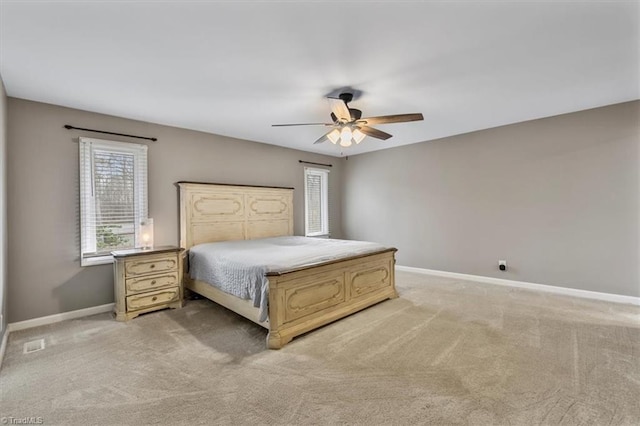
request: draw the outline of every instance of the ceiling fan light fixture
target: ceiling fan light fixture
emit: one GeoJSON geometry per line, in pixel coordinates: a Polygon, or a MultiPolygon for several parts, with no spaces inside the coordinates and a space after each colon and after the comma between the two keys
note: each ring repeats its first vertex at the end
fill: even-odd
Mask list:
{"type": "Polygon", "coordinates": [[[344,147],[348,147],[352,145],[352,143],[351,139],[346,139],[348,140],[342,139],[340,143],[340,146],[344,147]]]}
{"type": "Polygon", "coordinates": [[[341,140],[340,145],[344,147],[348,147],[352,144],[351,140],[353,135],[352,132],[351,128],[348,126],[344,126],[341,131],[341,137],[340,135],[341,140]]]}
{"type": "Polygon", "coordinates": [[[354,140],[356,144],[358,144],[364,139],[366,135],[357,128],[352,132],[353,140],[354,140]]]}
{"type": "Polygon", "coordinates": [[[327,135],[328,140],[335,145],[338,141],[340,139],[341,133],[339,129],[334,129],[329,133],[327,135]]]}
{"type": "Polygon", "coordinates": [[[273,127],[305,126],[322,126],[330,130],[314,142],[314,144],[320,144],[329,141],[334,145],[339,143],[343,147],[348,147],[362,142],[366,136],[383,141],[392,137],[392,135],[371,126],[381,124],[403,123],[424,120],[423,113],[417,113],[399,114],[368,117],[362,117],[362,111],[354,108],[350,108],[348,104],[353,100],[353,93],[343,92],[337,97],[327,97],[331,108],[330,118],[332,122],[324,122],[289,124],[274,124],[273,127]]]}

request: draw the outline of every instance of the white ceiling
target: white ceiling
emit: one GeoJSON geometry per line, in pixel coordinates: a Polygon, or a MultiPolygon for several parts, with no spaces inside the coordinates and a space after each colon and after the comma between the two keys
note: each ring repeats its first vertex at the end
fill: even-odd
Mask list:
{"type": "Polygon", "coordinates": [[[326,131],[321,127],[270,128],[270,124],[328,121],[329,109],[325,96],[347,86],[361,94],[350,106],[362,109],[365,116],[423,112],[425,121],[377,126],[395,136],[385,142],[367,138],[359,146],[344,149],[344,156],[433,139],[553,115],[639,99],[639,2],[397,2],[311,2],[267,1],[219,2],[15,1],[1,1],[0,72],[10,96],[339,156],[340,146],[311,144],[326,131]]]}

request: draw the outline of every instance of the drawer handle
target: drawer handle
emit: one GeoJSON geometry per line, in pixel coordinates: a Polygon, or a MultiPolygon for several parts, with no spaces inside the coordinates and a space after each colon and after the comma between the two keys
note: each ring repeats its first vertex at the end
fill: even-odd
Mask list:
{"type": "Polygon", "coordinates": [[[150,267],[151,269],[155,268],[155,264],[151,264],[150,267]]]}
{"type": "Polygon", "coordinates": [[[156,284],[156,280],[152,280],[154,281],[151,281],[151,285],[155,285],[156,284]]]}
{"type": "Polygon", "coordinates": [[[156,301],[157,300],[157,296],[153,296],[152,299],[152,301],[156,301]]]}

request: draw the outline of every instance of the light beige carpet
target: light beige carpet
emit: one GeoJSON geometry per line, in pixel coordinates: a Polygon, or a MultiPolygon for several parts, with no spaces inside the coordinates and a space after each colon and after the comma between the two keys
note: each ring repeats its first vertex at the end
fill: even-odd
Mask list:
{"type": "Polygon", "coordinates": [[[189,302],[185,308],[148,314],[126,323],[117,323],[107,314],[12,333],[0,377],[0,417],[41,417],[45,424],[91,425],[128,424],[469,424],[481,425],[576,424],[640,424],[640,317],[639,308],[398,272],[399,299],[387,301],[297,339],[278,352],[264,349],[265,330],[206,300],[189,302]],[[48,345],[44,351],[22,355],[23,343],[43,337],[48,345]]]}

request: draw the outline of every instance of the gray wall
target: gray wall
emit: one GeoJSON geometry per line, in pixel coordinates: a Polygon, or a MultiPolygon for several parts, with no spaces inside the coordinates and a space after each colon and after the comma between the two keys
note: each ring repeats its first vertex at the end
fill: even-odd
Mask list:
{"type": "Polygon", "coordinates": [[[640,102],[632,102],[356,156],[345,160],[230,138],[125,119],[12,98],[0,96],[0,118],[8,111],[7,172],[8,264],[0,255],[0,265],[9,265],[4,312],[12,322],[113,302],[111,265],[79,267],[78,135],[117,140],[127,139],[62,129],[67,124],[159,137],[159,143],[149,143],[149,210],[156,224],[156,244],[175,244],[178,240],[177,180],[185,180],[295,187],[295,234],[303,235],[303,168],[298,159],[330,163],[332,236],[376,241],[399,247],[398,264],[636,296],[640,296],[639,273],[639,223],[640,102]],[[508,259],[509,272],[498,272],[497,259],[508,259]]]}
{"type": "Polygon", "coordinates": [[[639,131],[640,103],[636,101],[518,124],[412,145],[350,157],[343,170],[343,226],[346,238],[376,241],[398,247],[398,265],[487,276],[640,297],[639,270],[639,131]],[[508,260],[509,272],[501,272],[496,268],[498,259],[508,260]]]}
{"type": "Polygon", "coordinates": [[[7,299],[8,282],[7,273],[7,213],[6,192],[7,187],[6,183],[7,177],[6,167],[7,163],[6,159],[7,151],[7,98],[3,82],[0,75],[0,318],[0,342],[1,342],[7,327],[8,320],[7,309],[8,297],[7,299]]]}
{"type": "Polygon", "coordinates": [[[14,322],[113,302],[112,266],[79,267],[79,222],[78,135],[114,140],[136,141],[125,138],[65,130],[62,126],[66,124],[125,133],[159,137],[158,143],[149,142],[149,215],[154,218],[156,244],[178,244],[178,197],[174,182],[181,180],[294,187],[295,234],[304,235],[303,168],[298,159],[333,164],[330,175],[331,231],[333,236],[341,237],[340,174],[343,160],[274,146],[109,116],[13,98],[8,99],[8,189],[9,297],[8,316],[10,322],[14,322]]]}

